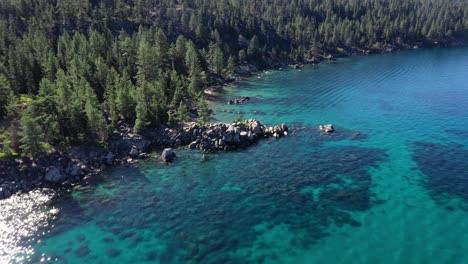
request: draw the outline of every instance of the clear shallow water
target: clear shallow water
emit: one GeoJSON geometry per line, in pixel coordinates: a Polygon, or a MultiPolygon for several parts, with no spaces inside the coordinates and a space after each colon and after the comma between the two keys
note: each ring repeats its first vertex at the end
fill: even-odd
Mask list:
{"type": "Polygon", "coordinates": [[[268,124],[286,123],[292,126],[292,136],[278,140],[267,140],[244,151],[209,155],[208,161],[201,161],[200,153],[178,150],[178,161],[168,166],[154,160],[142,163],[136,168],[116,168],[95,179],[91,185],[56,197],[43,203],[8,200],[1,204],[10,208],[0,220],[2,230],[16,228],[27,232],[4,232],[0,237],[1,259],[13,262],[57,261],[63,263],[404,263],[463,263],[468,257],[468,63],[468,48],[400,52],[395,54],[352,58],[315,66],[308,66],[301,70],[268,71],[228,89],[212,106],[216,113],[215,118],[222,121],[233,121],[240,110],[245,118],[255,117],[268,124]],[[316,128],[319,123],[334,123],[339,131],[332,136],[321,135],[316,128]],[[229,106],[224,103],[228,98],[247,96],[253,98],[247,105],[229,106]],[[18,211],[31,210],[32,220],[14,216],[18,211]],[[25,223],[35,228],[22,228],[25,223]]]}

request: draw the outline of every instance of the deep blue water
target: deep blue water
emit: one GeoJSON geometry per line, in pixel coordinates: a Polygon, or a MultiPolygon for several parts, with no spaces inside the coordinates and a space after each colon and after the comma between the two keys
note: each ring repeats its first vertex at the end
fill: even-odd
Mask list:
{"type": "Polygon", "coordinates": [[[279,140],[264,140],[255,146],[236,152],[210,154],[205,162],[198,153],[178,148],[176,163],[166,165],[153,158],[133,168],[117,167],[94,179],[90,185],[59,195],[29,194],[0,202],[5,213],[0,219],[0,258],[8,262],[109,263],[462,263],[468,259],[468,85],[468,48],[405,51],[387,55],[355,57],[293,70],[267,71],[227,88],[212,105],[215,120],[231,122],[240,114],[245,118],[257,118],[270,125],[284,123],[290,125],[293,134],[279,140]],[[331,136],[321,134],[316,127],[322,123],[333,123],[338,131],[331,136]],[[229,99],[248,95],[252,100],[244,105],[235,106],[224,104],[229,99]]]}

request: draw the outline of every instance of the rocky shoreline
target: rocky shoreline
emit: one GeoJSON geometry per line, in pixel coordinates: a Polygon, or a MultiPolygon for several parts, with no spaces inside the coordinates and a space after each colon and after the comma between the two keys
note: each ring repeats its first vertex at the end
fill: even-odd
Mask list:
{"type": "MultiPolygon", "coordinates": [[[[128,165],[149,157],[149,152],[158,148],[175,148],[184,146],[192,150],[197,150],[204,153],[218,151],[231,151],[254,144],[263,138],[279,138],[288,135],[288,127],[284,124],[269,127],[254,119],[250,119],[243,122],[238,122],[229,124],[223,123],[213,123],[202,127],[193,122],[174,128],[161,128],[147,130],[140,134],[136,134],[128,124],[122,122],[118,123],[118,129],[113,132],[111,139],[106,147],[92,145],[71,147],[67,153],[54,153],[33,159],[26,157],[6,159],[0,162],[0,199],[5,199],[18,192],[26,192],[39,188],[53,188],[68,187],[80,184],[86,184],[87,179],[111,166],[119,164],[128,165]]],[[[165,149],[160,158],[166,162],[170,162],[175,156],[175,152],[171,149],[165,149]]]]}
{"type": "Polygon", "coordinates": [[[384,44],[378,48],[343,47],[338,47],[334,49],[324,49],[320,51],[314,56],[306,60],[292,60],[280,62],[271,62],[265,67],[258,67],[248,64],[242,65],[236,68],[234,77],[224,80],[228,82],[233,81],[238,81],[255,73],[262,70],[277,69],[288,67],[295,69],[299,69],[308,64],[319,64],[326,61],[333,61],[339,58],[349,57],[357,55],[362,55],[385,54],[401,50],[405,50],[429,48],[437,48],[460,47],[467,46],[468,44],[465,40],[459,39],[449,39],[442,41],[421,41],[413,43],[406,43],[384,44]]]}
{"type": "MultiPolygon", "coordinates": [[[[206,152],[211,151],[228,151],[253,144],[258,140],[265,137],[273,137],[278,138],[288,134],[288,129],[286,125],[267,127],[257,120],[248,120],[244,123],[236,123],[230,124],[216,123],[201,127],[192,122],[176,128],[160,128],[148,130],[140,134],[134,133],[131,125],[120,122],[117,129],[113,133],[107,146],[85,145],[71,147],[67,153],[56,152],[49,155],[31,159],[27,157],[9,158],[0,161],[0,199],[5,199],[18,192],[26,192],[39,188],[51,188],[72,186],[78,184],[85,184],[88,178],[100,173],[105,169],[116,164],[123,164],[128,165],[149,157],[148,151],[157,148],[186,146],[190,149],[206,152]]],[[[236,68],[235,73],[231,78],[216,78],[215,87],[250,76],[256,72],[266,69],[289,67],[299,69],[305,64],[318,64],[324,61],[329,61],[341,57],[347,57],[355,55],[383,54],[405,49],[465,46],[465,41],[451,41],[446,42],[422,42],[414,44],[385,44],[381,48],[371,49],[351,48],[347,47],[331,50],[324,50],[309,60],[299,61],[272,62],[264,68],[246,64],[236,68]]],[[[333,129],[324,126],[321,130],[332,134],[333,129]]],[[[204,95],[212,96],[214,91],[207,90],[204,95]]],[[[243,102],[243,98],[230,102],[234,104],[243,102]]]]}

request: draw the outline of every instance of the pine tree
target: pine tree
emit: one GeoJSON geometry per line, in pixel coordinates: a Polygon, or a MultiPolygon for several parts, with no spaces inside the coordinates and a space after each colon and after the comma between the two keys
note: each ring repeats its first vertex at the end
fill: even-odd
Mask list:
{"type": "Polygon", "coordinates": [[[224,67],[224,56],[223,52],[220,47],[218,43],[211,45],[210,50],[211,68],[215,73],[220,74],[221,74],[224,67]]]}
{"type": "Polygon", "coordinates": [[[94,62],[94,69],[95,67],[94,73],[92,79],[92,84],[93,89],[98,97],[102,99],[106,91],[105,92],[108,80],[109,82],[109,73],[110,75],[109,69],[104,60],[102,57],[98,57],[94,62]]]}
{"type": "Polygon", "coordinates": [[[205,126],[210,120],[210,114],[209,110],[208,105],[204,96],[202,93],[199,97],[198,102],[198,124],[201,126],[205,126]]]}
{"type": "Polygon", "coordinates": [[[193,12],[190,18],[189,25],[189,30],[194,33],[195,32],[197,28],[199,23],[197,13],[195,12],[193,12]]]}
{"type": "Polygon", "coordinates": [[[247,55],[248,55],[250,59],[256,59],[258,50],[259,48],[259,42],[257,36],[254,35],[251,40],[247,50],[247,55]]]}
{"type": "Polygon", "coordinates": [[[183,123],[184,122],[188,121],[190,118],[189,113],[186,106],[182,101],[179,105],[176,112],[179,120],[179,122],[183,123]]]}
{"type": "Polygon", "coordinates": [[[137,53],[137,59],[136,63],[137,67],[137,79],[138,83],[149,82],[157,79],[159,67],[158,57],[156,53],[156,50],[150,43],[147,39],[145,32],[142,32],[142,38],[139,42],[137,53]]]}
{"type": "Polygon", "coordinates": [[[147,104],[149,108],[149,119],[151,127],[156,127],[160,125],[165,123],[168,119],[167,113],[168,111],[168,100],[164,92],[164,83],[155,81],[157,82],[148,83],[148,89],[149,95],[147,104]]]}
{"type": "Polygon", "coordinates": [[[231,56],[233,55],[229,56],[227,68],[228,73],[232,75],[233,73],[234,75],[236,65],[235,62],[235,60],[233,56],[231,56]]]}
{"type": "Polygon", "coordinates": [[[171,86],[170,84],[170,89],[173,93],[171,96],[171,102],[170,104],[172,108],[176,108],[186,95],[185,94],[185,89],[184,84],[181,78],[174,69],[170,75],[170,80],[171,86]]]}
{"type": "Polygon", "coordinates": [[[7,108],[13,99],[14,95],[15,96],[12,90],[8,81],[4,75],[0,74],[0,120],[5,118],[7,114],[7,108]]]}
{"type": "Polygon", "coordinates": [[[115,69],[111,69],[108,73],[108,75],[106,79],[105,90],[104,99],[105,97],[105,102],[104,104],[106,112],[108,113],[111,120],[111,128],[115,127],[119,118],[118,114],[117,105],[117,82],[119,81],[119,77],[117,71],[116,73],[115,69]]]}
{"type": "Polygon", "coordinates": [[[50,84],[56,92],[54,99],[58,113],[63,135],[66,137],[71,137],[77,139],[84,130],[85,125],[83,121],[83,100],[82,98],[84,95],[82,87],[82,82],[76,77],[66,75],[64,71],[60,70],[57,73],[57,77],[56,81],[50,84]]]}
{"type": "Polygon", "coordinates": [[[21,130],[20,135],[21,137],[20,142],[20,146],[23,152],[23,154],[33,156],[31,157],[36,157],[37,155],[46,151],[45,135],[41,128],[35,119],[31,117],[31,113],[27,111],[22,115],[21,122],[21,130]]]}
{"type": "Polygon", "coordinates": [[[185,65],[186,47],[187,46],[185,38],[181,35],[177,38],[176,42],[175,47],[174,47],[172,56],[174,69],[179,73],[186,73],[186,71],[184,65],[185,65]]]}
{"type": "Polygon", "coordinates": [[[202,85],[202,79],[200,62],[194,45],[192,42],[188,42],[187,48],[186,61],[188,69],[189,75],[189,83],[188,90],[192,98],[196,98],[196,97],[200,91],[200,89],[202,85]]]}
{"type": "MultiPolygon", "coordinates": [[[[0,103],[0,118],[8,127],[0,126],[0,134],[11,134],[5,144],[19,152],[20,117],[28,111],[30,121],[25,116],[24,131],[42,130],[45,143],[57,145],[71,143],[79,144],[86,140],[105,140],[107,133],[105,127],[110,120],[114,124],[120,118],[140,129],[166,124],[169,110],[182,111],[181,105],[189,106],[200,104],[199,94],[208,82],[206,72],[233,74],[236,64],[253,63],[263,66],[291,59],[300,60],[323,57],[325,48],[330,51],[339,48],[364,51],[390,44],[406,46],[430,42],[448,43],[466,37],[468,26],[468,4],[463,1],[431,1],[409,0],[367,1],[321,0],[291,1],[279,0],[250,2],[206,0],[201,1],[145,0],[81,1],[9,0],[0,2],[0,103]],[[38,127],[29,126],[33,119],[38,127]],[[124,29],[116,31],[116,26],[124,29]]],[[[47,149],[46,145],[39,144],[36,149],[47,149]]]]}
{"type": "Polygon", "coordinates": [[[85,91],[85,111],[89,132],[96,137],[99,141],[105,141],[107,138],[107,134],[106,123],[102,111],[100,110],[97,98],[94,92],[88,84],[84,87],[85,91]]]}
{"type": "Polygon", "coordinates": [[[47,58],[45,62],[43,63],[42,67],[45,75],[43,76],[46,78],[50,80],[54,80],[56,77],[57,72],[59,68],[59,62],[57,58],[52,50],[50,50],[47,56],[47,58]]]}
{"type": "Polygon", "coordinates": [[[246,59],[246,55],[245,50],[244,51],[243,49],[239,51],[239,56],[238,54],[239,58],[239,62],[241,63],[244,63],[246,59]]]}
{"type": "Polygon", "coordinates": [[[135,116],[135,109],[136,105],[135,96],[135,88],[131,81],[127,72],[124,72],[122,76],[117,80],[116,87],[116,109],[122,116],[126,121],[132,121],[135,116]]]}
{"type": "Polygon", "coordinates": [[[156,49],[152,55],[156,56],[155,60],[157,61],[157,68],[161,70],[162,71],[167,71],[168,68],[169,70],[169,60],[168,56],[169,50],[169,46],[167,42],[167,38],[164,32],[160,29],[158,29],[156,33],[155,40],[155,49],[156,49]]]}
{"type": "Polygon", "coordinates": [[[134,128],[136,132],[140,132],[150,124],[148,112],[149,111],[148,106],[147,99],[148,101],[148,94],[145,83],[144,83],[140,85],[139,86],[136,91],[136,119],[135,123],[134,128]]]}

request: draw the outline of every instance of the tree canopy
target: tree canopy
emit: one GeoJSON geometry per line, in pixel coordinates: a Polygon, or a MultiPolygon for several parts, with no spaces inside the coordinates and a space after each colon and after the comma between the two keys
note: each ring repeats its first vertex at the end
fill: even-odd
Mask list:
{"type": "MultiPolygon", "coordinates": [[[[328,50],[347,48],[363,49],[378,48],[386,44],[414,44],[424,42],[444,42],[466,38],[468,31],[468,1],[426,0],[171,0],[4,0],[0,2],[0,121],[7,120],[9,125],[0,127],[12,136],[21,138],[18,143],[10,145],[32,155],[56,146],[87,141],[104,142],[119,120],[133,124],[137,131],[168,123],[168,112],[175,111],[180,122],[188,119],[188,109],[201,106],[202,124],[208,120],[206,102],[198,97],[203,87],[210,82],[210,75],[231,75],[237,65],[245,63],[266,66],[274,62],[290,60],[306,61],[328,50]],[[22,95],[27,95],[28,101],[21,100],[22,95]]],[[[17,142],[16,138],[7,141],[17,142]]]]}

